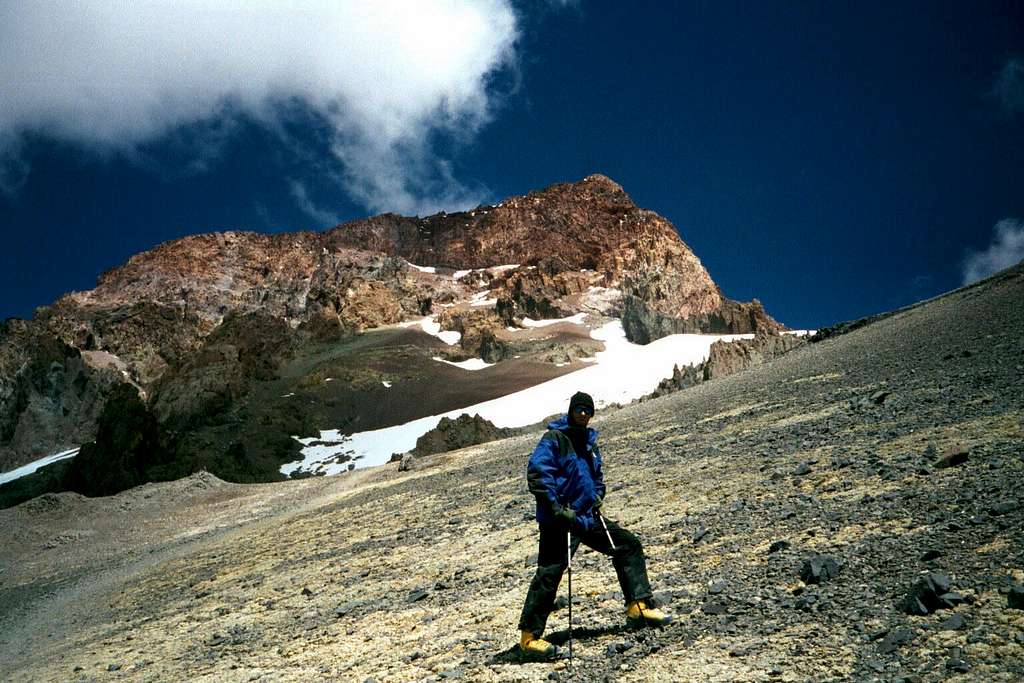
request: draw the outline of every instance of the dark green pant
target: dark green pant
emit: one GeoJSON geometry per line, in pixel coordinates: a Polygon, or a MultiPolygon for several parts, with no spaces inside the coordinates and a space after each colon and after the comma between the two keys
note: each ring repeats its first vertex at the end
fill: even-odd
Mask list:
{"type": "MultiPolygon", "coordinates": [[[[519,626],[521,631],[531,631],[537,638],[543,633],[548,616],[552,610],[561,578],[568,565],[566,529],[555,525],[542,525],[540,529],[538,566],[529,588],[521,615],[519,626]]],[[[614,551],[598,519],[592,531],[572,533],[572,550],[574,554],[581,542],[591,548],[611,557],[626,604],[636,600],[649,600],[652,595],[646,569],[646,562],[641,543],[635,535],[609,520],[605,520],[615,546],[614,551]]]]}

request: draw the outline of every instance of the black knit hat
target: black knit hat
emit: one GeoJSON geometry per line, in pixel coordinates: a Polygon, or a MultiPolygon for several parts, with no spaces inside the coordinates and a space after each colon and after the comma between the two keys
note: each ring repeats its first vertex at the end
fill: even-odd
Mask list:
{"type": "Polygon", "coordinates": [[[577,406],[584,406],[588,408],[592,416],[594,414],[595,408],[594,402],[591,396],[583,392],[577,392],[571,397],[568,411],[571,416],[573,409],[577,406]]]}

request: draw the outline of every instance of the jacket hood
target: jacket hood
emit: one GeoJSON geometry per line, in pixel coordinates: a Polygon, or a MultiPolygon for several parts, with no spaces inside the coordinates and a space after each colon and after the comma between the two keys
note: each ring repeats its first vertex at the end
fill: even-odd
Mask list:
{"type": "MultiPolygon", "coordinates": [[[[569,418],[568,413],[547,424],[547,428],[553,430],[564,431],[569,428],[569,418]]],[[[593,448],[597,441],[598,435],[598,431],[592,427],[588,427],[588,446],[593,448]]]]}

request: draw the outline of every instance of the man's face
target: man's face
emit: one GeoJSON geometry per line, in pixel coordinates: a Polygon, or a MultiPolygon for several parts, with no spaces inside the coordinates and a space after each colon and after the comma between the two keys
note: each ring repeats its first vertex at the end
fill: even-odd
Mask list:
{"type": "Polygon", "coordinates": [[[583,427],[587,426],[592,416],[590,409],[584,406],[575,406],[570,416],[570,420],[577,426],[583,427]]]}

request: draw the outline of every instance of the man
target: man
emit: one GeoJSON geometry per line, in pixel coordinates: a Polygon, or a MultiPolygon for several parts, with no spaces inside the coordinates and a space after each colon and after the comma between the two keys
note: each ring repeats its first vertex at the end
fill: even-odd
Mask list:
{"type": "Polygon", "coordinates": [[[556,646],[541,638],[548,616],[552,610],[559,582],[568,564],[567,533],[571,533],[573,553],[581,543],[611,557],[625,601],[627,625],[631,627],[662,626],[670,622],[672,617],[649,605],[652,596],[643,549],[637,537],[611,520],[602,520],[600,510],[606,490],[601,467],[602,462],[597,442],[598,432],[587,426],[595,411],[593,399],[582,391],[571,396],[567,415],[551,423],[530,458],[527,471],[528,487],[537,500],[537,519],[540,533],[537,570],[529,588],[519,623],[521,634],[520,648],[525,655],[541,658],[556,656],[556,646]]]}

